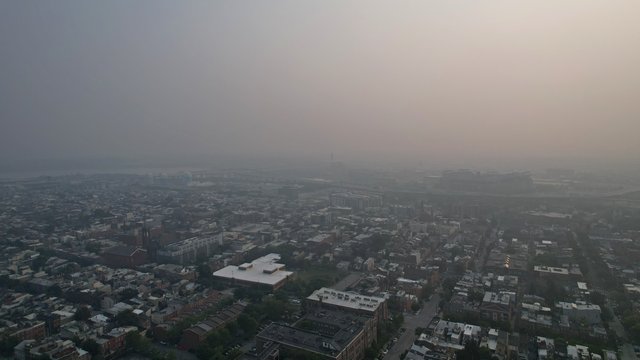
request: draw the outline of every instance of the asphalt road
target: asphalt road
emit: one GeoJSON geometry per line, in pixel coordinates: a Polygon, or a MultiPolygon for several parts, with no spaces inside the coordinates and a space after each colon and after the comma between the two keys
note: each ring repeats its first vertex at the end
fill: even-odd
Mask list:
{"type": "Polygon", "coordinates": [[[634,351],[633,345],[629,343],[626,343],[622,346],[621,351],[621,359],[624,360],[634,360],[638,359],[635,352],[634,351]]]}
{"type": "Polygon", "coordinates": [[[430,322],[437,314],[440,298],[439,294],[434,294],[429,301],[425,303],[422,309],[417,315],[410,313],[404,315],[404,322],[403,327],[407,330],[399,336],[397,341],[384,358],[384,360],[398,360],[403,352],[411,347],[415,339],[415,329],[418,327],[426,328],[430,322]]]}

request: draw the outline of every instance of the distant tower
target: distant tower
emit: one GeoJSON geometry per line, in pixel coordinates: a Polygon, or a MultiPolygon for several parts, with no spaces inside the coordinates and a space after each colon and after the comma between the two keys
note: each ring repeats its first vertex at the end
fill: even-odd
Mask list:
{"type": "Polygon", "coordinates": [[[330,161],[333,162],[334,160],[334,154],[332,151],[330,154],[330,161]]]}

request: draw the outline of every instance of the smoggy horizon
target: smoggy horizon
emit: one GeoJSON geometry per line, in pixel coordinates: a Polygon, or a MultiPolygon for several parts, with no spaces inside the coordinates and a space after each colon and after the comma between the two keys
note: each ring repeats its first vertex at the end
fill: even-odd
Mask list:
{"type": "Polygon", "coordinates": [[[141,159],[205,157],[210,156],[249,158],[271,157],[327,159],[332,152],[339,160],[378,161],[408,161],[460,165],[480,159],[518,164],[526,159],[571,165],[571,158],[606,163],[636,162],[640,157],[640,104],[636,98],[640,91],[640,22],[640,3],[633,1],[570,1],[560,2],[520,1],[410,1],[401,3],[386,1],[297,1],[250,3],[227,1],[211,3],[157,1],[88,3],[81,1],[60,1],[48,3],[10,2],[0,3],[0,122],[0,160],[13,163],[26,159],[111,158],[141,159]]]}

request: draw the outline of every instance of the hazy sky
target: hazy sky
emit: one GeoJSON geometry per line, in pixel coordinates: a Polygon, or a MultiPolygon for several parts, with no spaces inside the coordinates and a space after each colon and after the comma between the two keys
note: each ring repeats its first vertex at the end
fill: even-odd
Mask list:
{"type": "Polygon", "coordinates": [[[615,159],[640,158],[640,0],[528,0],[306,1],[302,0],[280,1],[35,1],[0,1],[0,158],[179,155],[200,154],[282,155],[327,157],[331,151],[340,157],[437,158],[582,156],[615,159]]]}

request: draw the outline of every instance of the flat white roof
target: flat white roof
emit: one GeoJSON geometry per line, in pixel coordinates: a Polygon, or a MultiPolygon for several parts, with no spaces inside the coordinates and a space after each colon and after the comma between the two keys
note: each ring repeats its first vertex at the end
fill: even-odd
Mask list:
{"type": "Polygon", "coordinates": [[[569,271],[565,268],[553,267],[539,265],[535,265],[537,266],[534,266],[534,271],[539,272],[551,273],[564,275],[568,275],[569,271]]]}
{"type": "Polygon", "coordinates": [[[354,293],[341,291],[329,288],[322,288],[313,292],[307,299],[317,301],[321,298],[323,303],[354,309],[359,309],[374,312],[385,300],[384,298],[361,295],[354,293]]]}
{"type": "Polygon", "coordinates": [[[293,274],[293,272],[281,270],[286,265],[277,263],[280,259],[280,255],[272,253],[257,259],[256,259],[250,263],[251,266],[247,263],[238,266],[230,265],[213,273],[214,276],[229,279],[236,279],[242,281],[269,285],[273,286],[293,274]]]}

